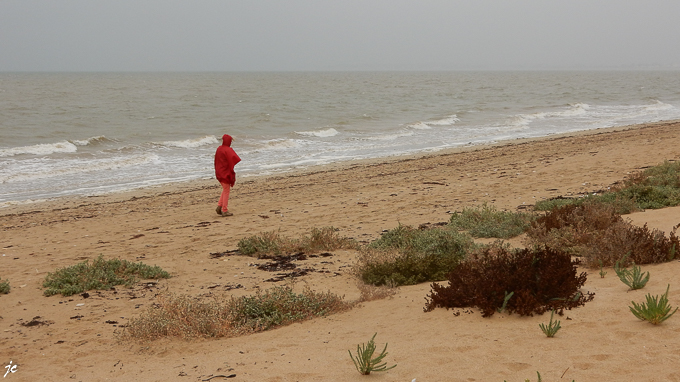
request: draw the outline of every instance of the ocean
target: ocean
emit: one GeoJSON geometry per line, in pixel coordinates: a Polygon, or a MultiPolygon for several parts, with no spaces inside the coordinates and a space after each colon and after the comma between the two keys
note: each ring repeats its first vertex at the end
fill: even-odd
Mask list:
{"type": "Polygon", "coordinates": [[[156,73],[0,73],[0,206],[74,195],[95,195],[213,177],[213,155],[224,133],[234,136],[233,147],[243,160],[236,168],[238,180],[253,175],[275,174],[311,166],[352,160],[435,152],[444,149],[569,132],[658,121],[680,119],[680,72],[599,71],[595,72],[424,72],[156,73]]]}

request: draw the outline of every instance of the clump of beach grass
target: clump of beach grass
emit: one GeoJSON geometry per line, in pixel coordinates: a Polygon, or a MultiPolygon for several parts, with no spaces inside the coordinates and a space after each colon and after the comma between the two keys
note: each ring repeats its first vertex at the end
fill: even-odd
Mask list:
{"type": "Polygon", "coordinates": [[[7,294],[9,293],[11,288],[8,280],[7,279],[3,281],[4,280],[0,279],[0,294],[7,294]]]}
{"type": "Polygon", "coordinates": [[[91,263],[87,260],[72,266],[62,268],[48,274],[43,283],[45,297],[57,294],[68,296],[84,292],[88,290],[108,290],[117,285],[131,286],[140,279],[154,279],[169,278],[170,274],[157,266],[151,266],[141,263],[135,263],[124,260],[116,259],[104,260],[102,254],[91,263]]]}
{"type": "Polygon", "coordinates": [[[493,238],[508,239],[519,235],[523,233],[529,228],[531,223],[536,218],[533,214],[522,212],[500,211],[495,206],[485,203],[475,207],[468,207],[459,212],[455,212],[451,217],[449,223],[450,228],[458,230],[465,230],[472,236],[478,238],[493,238]]]}
{"type": "Polygon", "coordinates": [[[670,286],[669,284],[665,293],[660,296],[653,296],[650,294],[646,295],[646,302],[638,304],[632,301],[633,306],[629,308],[636,317],[641,320],[647,321],[655,325],[657,325],[665,321],[678,311],[678,307],[671,313],[672,308],[668,302],[668,294],[670,286]]]}
{"type": "Polygon", "coordinates": [[[374,340],[377,334],[376,332],[367,344],[357,345],[356,357],[348,350],[350,356],[358,372],[363,375],[368,375],[372,372],[378,372],[387,371],[396,367],[396,364],[387,368],[387,363],[383,362],[383,359],[389,354],[386,352],[387,346],[387,342],[381,353],[375,357],[373,357],[376,347],[374,340]]]}
{"type": "Polygon", "coordinates": [[[550,338],[554,337],[557,332],[561,329],[561,324],[559,320],[553,321],[554,314],[554,310],[552,310],[550,319],[549,324],[546,325],[541,323],[539,326],[543,333],[549,338],[550,338]]]}
{"type": "Polygon", "coordinates": [[[160,295],[157,302],[138,317],[131,319],[121,334],[121,339],[152,340],[167,337],[177,337],[185,339],[220,337],[232,337],[267,330],[316,317],[328,315],[350,309],[352,305],[331,292],[321,293],[305,288],[302,293],[295,293],[291,286],[280,286],[249,296],[235,297],[223,301],[217,300],[207,301],[190,296],[170,294],[160,295]]]}
{"type": "Polygon", "coordinates": [[[242,255],[257,257],[265,255],[279,255],[283,253],[302,252],[313,252],[328,251],[340,249],[359,249],[359,244],[353,239],[340,236],[338,230],[333,227],[324,227],[322,228],[313,228],[309,234],[297,239],[283,236],[274,231],[248,237],[240,240],[238,244],[238,248],[242,255]]]}
{"type": "Polygon", "coordinates": [[[617,261],[614,267],[615,272],[620,280],[632,290],[642,289],[649,281],[650,275],[648,271],[645,275],[641,270],[641,268],[633,263],[632,265],[632,269],[621,268],[619,264],[621,261],[623,264],[628,256],[628,254],[619,261],[617,261]]]}

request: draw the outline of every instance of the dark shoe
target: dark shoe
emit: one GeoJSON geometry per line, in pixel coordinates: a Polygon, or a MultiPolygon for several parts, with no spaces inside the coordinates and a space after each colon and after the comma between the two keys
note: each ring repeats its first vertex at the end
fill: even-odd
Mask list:
{"type": "Polygon", "coordinates": [[[224,212],[222,212],[221,215],[222,216],[226,217],[231,216],[233,216],[233,213],[226,211],[224,212]]]}
{"type": "Polygon", "coordinates": [[[217,206],[216,211],[217,214],[220,215],[222,214],[222,211],[221,206],[217,206]]]}

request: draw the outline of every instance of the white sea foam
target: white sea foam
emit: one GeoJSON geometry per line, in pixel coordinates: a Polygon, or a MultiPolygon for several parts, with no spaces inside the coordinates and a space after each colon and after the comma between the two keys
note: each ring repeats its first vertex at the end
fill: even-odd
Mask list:
{"type": "Polygon", "coordinates": [[[452,115],[442,119],[437,120],[425,121],[421,121],[407,125],[407,127],[419,130],[425,130],[432,129],[433,126],[451,126],[460,121],[460,119],[456,115],[452,115]]]}
{"type": "Polygon", "coordinates": [[[506,123],[510,129],[519,130],[527,128],[531,123],[537,120],[554,119],[563,119],[576,117],[585,115],[590,108],[590,105],[583,103],[576,103],[565,109],[561,110],[546,112],[540,112],[528,114],[521,114],[511,117],[506,123]]]}
{"type": "Polygon", "coordinates": [[[129,156],[115,158],[101,159],[94,161],[91,160],[86,162],[78,161],[62,161],[55,163],[49,164],[42,161],[37,161],[30,163],[26,163],[15,171],[11,173],[0,172],[0,183],[7,183],[24,182],[36,179],[58,178],[70,175],[116,170],[122,168],[138,166],[150,163],[160,163],[160,159],[158,155],[149,153],[149,154],[129,156]]]}
{"type": "Polygon", "coordinates": [[[296,131],[295,133],[303,136],[324,137],[332,137],[338,135],[339,133],[336,129],[332,128],[328,128],[326,129],[311,131],[296,131]]]}
{"type": "Polygon", "coordinates": [[[199,138],[195,138],[178,141],[166,141],[160,144],[169,147],[188,148],[195,148],[207,145],[212,145],[220,143],[215,136],[209,135],[211,136],[206,136],[199,138]]]}
{"type": "Polygon", "coordinates": [[[437,120],[428,121],[424,123],[430,126],[450,126],[455,124],[461,120],[455,114],[445,118],[437,120]]]}
{"type": "Polygon", "coordinates": [[[0,149],[0,157],[8,157],[25,154],[36,155],[49,155],[55,153],[71,153],[77,151],[77,147],[73,143],[66,141],[47,144],[40,144],[28,146],[0,149]]]}

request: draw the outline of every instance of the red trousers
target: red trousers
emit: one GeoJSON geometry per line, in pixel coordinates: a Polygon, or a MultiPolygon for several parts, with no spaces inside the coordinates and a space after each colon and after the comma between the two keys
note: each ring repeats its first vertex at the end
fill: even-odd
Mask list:
{"type": "Polygon", "coordinates": [[[224,183],[220,182],[220,185],[221,183],[223,189],[222,193],[218,202],[218,206],[220,206],[223,212],[229,211],[228,210],[228,201],[231,187],[229,183],[224,183]]]}

